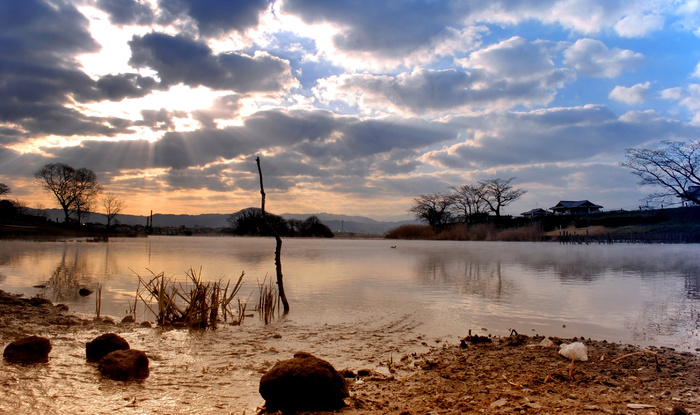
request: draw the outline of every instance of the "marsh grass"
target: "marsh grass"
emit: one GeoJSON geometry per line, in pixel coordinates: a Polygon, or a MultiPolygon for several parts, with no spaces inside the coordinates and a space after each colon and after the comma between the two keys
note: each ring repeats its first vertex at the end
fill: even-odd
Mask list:
{"type": "Polygon", "coordinates": [[[231,324],[240,324],[244,318],[245,306],[239,299],[237,310],[232,310],[232,302],[241,288],[244,275],[243,271],[236,283],[232,285],[230,280],[224,285],[221,280],[217,282],[203,282],[201,267],[199,273],[191,268],[185,273],[188,279],[186,283],[175,282],[174,277],[166,277],[164,272],[157,274],[150,270],[151,278],[145,278],[136,273],[139,279],[135,300],[134,311],[139,300],[157,319],[158,324],[162,326],[176,326],[203,329],[216,327],[218,321],[231,322],[231,324]]]}
{"type": "Polygon", "coordinates": [[[547,235],[543,231],[540,226],[534,225],[502,229],[491,223],[481,223],[479,224],[455,224],[447,227],[438,232],[432,227],[425,225],[403,225],[390,231],[386,235],[386,239],[405,239],[438,240],[477,241],[542,241],[547,239],[547,235]]]}
{"type": "Polygon", "coordinates": [[[278,290],[273,281],[268,279],[267,275],[262,282],[258,281],[259,296],[258,301],[257,310],[265,325],[269,324],[278,313],[280,302],[281,302],[278,290]]]}

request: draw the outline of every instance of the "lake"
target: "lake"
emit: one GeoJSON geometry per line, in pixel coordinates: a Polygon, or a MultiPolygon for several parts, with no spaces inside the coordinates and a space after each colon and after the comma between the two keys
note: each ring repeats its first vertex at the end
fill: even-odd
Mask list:
{"type": "MultiPolygon", "coordinates": [[[[9,388],[13,381],[0,382],[1,392],[18,398],[0,404],[0,411],[133,413],[132,400],[137,399],[139,410],[151,413],[185,413],[250,412],[263,403],[256,391],[261,372],[302,349],[330,361],[337,368],[381,370],[386,361],[432,346],[455,344],[470,331],[485,335],[508,335],[513,329],[522,334],[589,338],[642,345],[667,346],[690,351],[700,350],[700,266],[698,245],[562,245],[554,243],[285,239],[282,251],[283,281],[292,312],[265,327],[257,316],[246,318],[241,326],[223,326],[215,331],[193,332],[186,330],[120,329],[133,348],[145,350],[151,359],[151,376],[146,380],[125,385],[100,379],[95,368],[84,363],[84,344],[98,333],[52,334],[53,349],[50,364],[24,371],[3,364],[3,368],[28,389],[9,388]],[[51,399],[41,398],[41,390],[52,395],[51,399]],[[91,396],[77,401],[74,396],[91,396]]],[[[77,289],[102,287],[102,313],[119,320],[130,311],[139,277],[161,272],[185,282],[187,269],[195,269],[207,281],[234,281],[245,271],[240,297],[255,304],[259,281],[275,277],[274,239],[221,237],[151,237],[131,239],[113,239],[106,243],[0,241],[0,290],[44,296],[90,318],[95,315],[95,294],[81,298],[77,289]]],[[[155,320],[141,309],[140,319],[155,320]]]]}

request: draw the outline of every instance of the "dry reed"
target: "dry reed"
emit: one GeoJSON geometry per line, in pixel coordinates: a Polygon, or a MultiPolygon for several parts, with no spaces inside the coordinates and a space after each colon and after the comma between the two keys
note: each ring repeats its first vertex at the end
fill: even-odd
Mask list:
{"type": "Polygon", "coordinates": [[[261,284],[259,280],[258,282],[259,295],[257,309],[265,325],[269,324],[275,316],[279,308],[280,298],[278,291],[271,279],[268,283],[267,275],[261,284]]]}
{"type": "MultiPolygon", "coordinates": [[[[245,314],[235,314],[230,308],[232,300],[238,293],[242,285],[244,272],[232,287],[229,280],[224,287],[221,282],[203,282],[201,267],[198,274],[192,267],[185,273],[189,280],[187,284],[176,283],[173,277],[167,278],[163,272],[156,274],[150,270],[152,278],[146,279],[135,273],[140,278],[136,293],[135,304],[139,299],[151,313],[156,316],[158,324],[162,326],[180,326],[204,329],[210,327],[215,329],[219,318],[220,309],[223,321],[227,322],[230,316],[232,324],[240,324],[245,314]]],[[[246,307],[241,308],[241,304],[239,299],[238,312],[244,311],[246,307]]]]}

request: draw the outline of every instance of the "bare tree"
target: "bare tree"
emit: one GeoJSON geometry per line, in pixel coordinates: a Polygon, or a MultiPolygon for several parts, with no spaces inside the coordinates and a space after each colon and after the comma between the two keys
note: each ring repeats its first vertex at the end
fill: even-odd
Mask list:
{"type": "Polygon", "coordinates": [[[104,208],[107,219],[107,228],[109,229],[112,221],[117,215],[121,213],[126,206],[125,202],[109,191],[102,199],[102,204],[104,208]]]}
{"type": "Polygon", "coordinates": [[[89,211],[95,196],[101,191],[101,185],[98,183],[96,174],[91,170],[86,168],[76,169],[64,163],[50,163],[45,165],[34,174],[40,185],[52,192],[63,209],[65,217],[65,222],[68,222],[71,214],[76,213],[78,221],[82,220],[82,215],[89,211]]]}
{"type": "Polygon", "coordinates": [[[0,183],[0,195],[11,193],[11,191],[10,187],[3,183],[0,183]]]}
{"type": "Polygon", "coordinates": [[[484,187],[485,197],[484,199],[490,210],[496,214],[497,219],[500,219],[501,213],[501,209],[519,198],[526,193],[526,190],[520,189],[516,189],[509,183],[516,178],[514,177],[506,180],[499,178],[487,180],[479,181],[479,185],[484,187]]]}
{"type": "Polygon", "coordinates": [[[451,194],[436,193],[422,195],[414,199],[414,204],[408,211],[415,214],[417,218],[426,221],[431,227],[439,227],[445,225],[450,222],[451,216],[450,209],[453,203],[453,198],[451,194]]]}
{"type": "Polygon", "coordinates": [[[487,208],[485,187],[481,185],[463,185],[458,188],[453,187],[453,209],[461,221],[465,223],[472,221],[477,216],[485,214],[487,208]]]}
{"type": "Polygon", "coordinates": [[[656,149],[634,148],[629,148],[625,150],[626,161],[619,164],[630,169],[636,175],[640,178],[639,185],[649,185],[659,187],[660,191],[650,194],[648,200],[664,201],[671,197],[678,197],[700,205],[700,194],[697,190],[697,186],[700,186],[700,139],[691,142],[673,141],[662,141],[656,149]]]}

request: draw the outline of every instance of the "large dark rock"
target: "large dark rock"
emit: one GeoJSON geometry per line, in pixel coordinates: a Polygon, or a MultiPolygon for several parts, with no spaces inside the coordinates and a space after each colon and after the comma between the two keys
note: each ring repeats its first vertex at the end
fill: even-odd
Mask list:
{"type": "Polygon", "coordinates": [[[30,336],[15,341],[6,346],[2,356],[9,362],[26,363],[43,363],[48,361],[48,355],[52,348],[50,340],[46,338],[37,336],[30,336]]]}
{"type": "Polygon", "coordinates": [[[349,396],[348,387],[345,380],[330,363],[305,352],[297,352],[292,359],[278,362],[261,378],[259,392],[266,402],[266,410],[271,411],[279,410],[286,411],[316,411],[333,410],[345,406],[343,399],[349,396]]]}
{"type": "Polygon", "coordinates": [[[114,380],[124,381],[134,379],[142,379],[149,376],[149,360],[144,351],[132,349],[127,350],[118,350],[110,353],[99,362],[98,369],[102,375],[114,380]]]}
{"type": "Polygon", "coordinates": [[[86,343],[86,356],[88,361],[94,362],[98,361],[113,351],[130,349],[130,345],[125,339],[114,333],[107,333],[99,336],[91,341],[86,343]]]}

